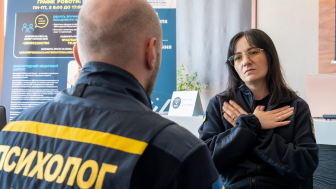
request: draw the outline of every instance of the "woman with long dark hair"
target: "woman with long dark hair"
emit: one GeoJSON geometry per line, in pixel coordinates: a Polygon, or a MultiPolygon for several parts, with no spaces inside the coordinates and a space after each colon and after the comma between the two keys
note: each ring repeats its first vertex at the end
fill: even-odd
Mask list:
{"type": "Polygon", "coordinates": [[[269,189],[284,188],[305,188],[312,185],[312,176],[318,164],[318,146],[315,140],[313,123],[308,104],[295,93],[286,83],[282,74],[279,58],[275,47],[270,37],[263,31],[256,29],[251,29],[235,35],[230,42],[226,64],[229,71],[228,89],[211,99],[207,108],[202,125],[199,130],[200,137],[208,146],[212,154],[212,158],[218,171],[222,178],[226,189],[251,188],[265,188],[269,189]]]}

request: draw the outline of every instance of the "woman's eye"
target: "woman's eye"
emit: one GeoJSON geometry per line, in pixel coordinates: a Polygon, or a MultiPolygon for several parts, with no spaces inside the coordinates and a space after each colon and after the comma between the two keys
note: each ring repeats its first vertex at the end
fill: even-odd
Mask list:
{"type": "Polygon", "coordinates": [[[249,53],[252,55],[254,55],[258,53],[258,51],[253,51],[249,53]]]}
{"type": "Polygon", "coordinates": [[[235,57],[235,60],[240,60],[241,57],[235,57]]]}

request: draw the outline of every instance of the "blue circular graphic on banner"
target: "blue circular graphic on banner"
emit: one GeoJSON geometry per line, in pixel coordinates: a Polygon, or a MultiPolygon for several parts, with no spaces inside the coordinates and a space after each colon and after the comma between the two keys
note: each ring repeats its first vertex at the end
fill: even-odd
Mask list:
{"type": "Polygon", "coordinates": [[[180,106],[181,102],[181,99],[178,97],[176,97],[173,101],[173,108],[176,109],[180,106]]]}

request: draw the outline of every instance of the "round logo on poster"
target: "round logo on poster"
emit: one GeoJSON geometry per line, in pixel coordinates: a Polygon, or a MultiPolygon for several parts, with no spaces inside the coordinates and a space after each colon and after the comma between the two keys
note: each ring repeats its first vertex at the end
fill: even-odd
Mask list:
{"type": "Polygon", "coordinates": [[[173,108],[175,109],[179,108],[179,107],[181,103],[181,99],[178,97],[176,97],[173,101],[173,108]]]}

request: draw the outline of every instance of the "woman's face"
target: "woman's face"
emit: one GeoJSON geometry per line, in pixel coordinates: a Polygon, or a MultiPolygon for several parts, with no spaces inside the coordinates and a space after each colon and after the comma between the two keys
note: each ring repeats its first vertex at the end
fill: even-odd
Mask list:
{"type": "MultiPolygon", "coordinates": [[[[268,62],[267,57],[265,51],[262,50],[260,56],[256,57],[258,58],[253,58],[253,61],[249,59],[246,55],[247,54],[243,55],[242,59],[242,63],[239,65],[235,65],[234,67],[239,76],[245,84],[251,84],[259,82],[265,82],[266,84],[266,78],[268,70],[268,62]]],[[[237,40],[235,47],[235,54],[243,54],[252,49],[254,48],[250,46],[245,37],[243,37],[237,40]]]]}

